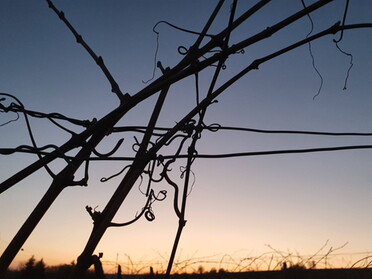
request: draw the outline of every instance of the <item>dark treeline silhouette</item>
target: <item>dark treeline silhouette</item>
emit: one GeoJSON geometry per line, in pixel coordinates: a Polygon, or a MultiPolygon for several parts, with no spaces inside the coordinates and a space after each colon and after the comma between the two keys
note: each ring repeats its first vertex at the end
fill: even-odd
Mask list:
{"type": "MultiPolygon", "coordinates": [[[[205,271],[201,265],[195,273],[172,274],[170,278],[177,279],[194,279],[198,278],[209,279],[297,279],[307,278],[328,279],[347,279],[356,278],[361,279],[368,278],[372,278],[372,269],[368,268],[325,269],[308,269],[301,265],[292,265],[281,268],[283,270],[269,271],[232,272],[228,272],[223,269],[218,270],[213,268],[209,271],[205,271]]],[[[47,266],[42,259],[38,260],[33,256],[21,265],[19,269],[8,270],[6,279],[67,279],[72,277],[75,266],[75,261],[68,264],[63,264],[56,266],[47,266]]],[[[107,274],[102,278],[111,279],[117,278],[136,279],[162,279],[166,278],[166,274],[155,274],[151,266],[148,274],[121,274],[121,266],[119,265],[117,274],[107,274]]],[[[84,279],[100,278],[94,272],[89,270],[84,276],[84,279]]]]}
{"type": "MultiPolygon", "coordinates": [[[[24,264],[21,265],[19,269],[11,269],[7,271],[6,278],[9,279],[67,279],[72,276],[75,265],[75,263],[73,262],[69,264],[63,264],[55,266],[48,266],[44,263],[43,258],[37,261],[33,255],[31,258],[27,260],[24,264]]],[[[96,278],[95,272],[89,271],[84,275],[86,279],[91,279],[96,278]]]]}

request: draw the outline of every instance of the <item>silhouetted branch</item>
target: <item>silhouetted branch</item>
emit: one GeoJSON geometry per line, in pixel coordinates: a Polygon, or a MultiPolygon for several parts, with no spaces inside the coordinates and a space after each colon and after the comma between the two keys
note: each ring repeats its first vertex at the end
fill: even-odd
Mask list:
{"type": "MultiPolygon", "coordinates": [[[[263,151],[251,152],[232,153],[226,154],[213,154],[215,155],[199,154],[195,155],[195,158],[226,158],[248,156],[274,155],[279,154],[283,154],[306,153],[318,152],[335,151],[345,150],[368,149],[372,149],[372,145],[357,145],[355,146],[342,146],[334,147],[314,148],[304,149],[282,150],[263,151]]],[[[180,155],[179,158],[184,158],[188,155],[180,155]]],[[[162,157],[166,158],[166,156],[162,157]]]]}
{"type": "MultiPolygon", "coordinates": [[[[5,251],[0,262],[0,274],[4,271],[50,206],[65,187],[72,185],[86,185],[88,180],[89,162],[94,161],[126,160],[133,161],[131,165],[124,168],[121,172],[110,177],[106,180],[118,175],[125,170],[128,170],[103,211],[96,214],[88,206],[87,210],[96,218],[94,228],[86,246],[78,261],[76,276],[89,267],[91,257],[95,248],[108,227],[119,225],[111,221],[131,189],[145,173],[149,178],[146,193],[147,201],[139,216],[144,215],[150,221],[155,218],[151,205],[153,201],[163,199],[154,195],[151,186],[151,182],[158,182],[164,179],[175,189],[174,208],[180,220],[174,247],[177,247],[177,243],[185,223],[185,208],[192,166],[195,158],[218,158],[316,152],[356,149],[371,149],[372,145],[362,145],[316,148],[263,151],[222,154],[197,154],[196,143],[204,129],[214,132],[222,129],[218,124],[209,126],[204,125],[203,119],[207,108],[223,92],[242,77],[252,70],[256,70],[262,64],[305,44],[327,35],[354,28],[372,28],[371,23],[348,25],[338,23],[331,27],[254,61],[244,69],[215,89],[217,79],[226,59],[232,54],[240,51],[244,48],[266,39],[306,15],[333,1],[331,0],[320,0],[270,27],[229,47],[229,35],[248,18],[271,1],[265,0],[259,1],[234,21],[234,12],[237,0],[233,2],[228,27],[212,37],[205,45],[200,47],[219,11],[224,1],[219,1],[202,31],[196,33],[198,37],[192,47],[184,50],[185,57],[172,69],[164,68],[159,61],[157,64],[163,75],[133,96],[123,95],[118,85],[105,65],[102,58],[96,55],[65,17],[63,12],[58,10],[51,0],[47,0],[49,6],[59,17],[69,29],[76,39],[96,62],[110,83],[112,90],[120,100],[120,106],[98,121],[86,122],[78,120],[68,119],[59,114],[46,114],[25,110],[22,104],[9,106],[15,112],[23,112],[27,121],[27,115],[47,119],[73,136],[61,148],[50,145],[38,148],[34,142],[31,130],[28,124],[31,139],[33,146],[22,145],[15,148],[0,149],[0,153],[9,154],[17,152],[36,153],[40,159],[0,184],[0,192],[4,191],[40,168],[45,166],[56,158],[64,158],[68,164],[58,175],[54,176],[53,182],[45,195],[35,208],[5,251]],[[196,77],[197,99],[196,106],[172,128],[161,133],[157,133],[156,123],[169,88],[173,83],[195,74],[216,63],[217,67],[204,100],[199,100],[198,81],[196,77]],[[135,157],[116,157],[112,156],[120,147],[122,140],[117,143],[111,152],[103,154],[96,151],[97,146],[107,134],[111,133],[115,124],[131,109],[144,100],[159,92],[160,93],[146,130],[137,127],[132,131],[144,133],[141,143],[135,138],[135,157]],[[170,165],[178,158],[188,158],[185,168],[180,174],[185,176],[184,180],[182,202],[179,207],[178,202],[179,186],[169,178],[170,165]],[[83,132],[77,134],[57,123],[56,119],[66,120],[86,128],[83,132]],[[176,154],[166,156],[158,154],[162,148],[181,138],[176,154]],[[84,178],[79,181],[73,181],[74,174],[85,161],[84,178]],[[156,161],[164,167],[159,179],[153,179],[156,161]],[[185,141],[191,137],[191,143],[186,154],[181,154],[185,141]],[[75,148],[81,148],[74,157],[66,156],[67,152],[75,148]],[[44,150],[50,147],[55,149],[49,153],[44,150]],[[193,119],[197,114],[199,118],[197,123],[193,119]],[[209,53],[218,50],[214,55],[209,53]],[[154,142],[153,135],[158,137],[154,142]],[[97,157],[90,156],[93,152],[97,157]]],[[[295,134],[340,135],[342,133],[326,133],[291,131],[295,134]]],[[[268,131],[251,129],[250,132],[278,133],[278,131],[268,131]]],[[[331,248],[325,257],[337,249],[331,248]]],[[[356,133],[349,133],[348,136],[356,136],[356,133]]],[[[366,132],[357,135],[369,136],[366,132]]],[[[1,105],[0,110],[5,111],[5,107],[1,105]]],[[[239,262],[239,267],[243,266],[243,262],[239,262]]]]}
{"type": "MultiPolygon", "coordinates": [[[[371,259],[372,257],[372,256],[368,256],[364,257],[353,263],[350,267],[350,269],[354,268],[360,263],[367,260],[367,259],[371,259]]],[[[365,268],[368,268],[371,262],[369,262],[366,266],[365,264],[365,268]]]]}
{"type": "Polygon", "coordinates": [[[64,11],[59,11],[52,2],[51,0],[46,0],[49,6],[58,16],[64,23],[75,37],[77,42],[77,43],[81,44],[84,48],[90,55],[101,69],[105,75],[109,82],[111,86],[111,91],[116,94],[120,101],[122,102],[124,101],[124,97],[117,82],[116,82],[107,68],[101,56],[97,56],[95,53],[84,40],[81,35],[77,33],[75,29],[66,18],[63,12],[64,11]]]}
{"type": "Polygon", "coordinates": [[[312,4],[296,13],[295,13],[274,25],[269,27],[253,36],[244,40],[237,44],[231,49],[235,51],[229,52],[231,53],[239,50],[253,44],[257,42],[265,39],[271,36],[280,30],[291,24],[301,18],[307,15],[325,5],[333,1],[334,0],[321,0],[312,4]]]}
{"type": "MultiPolygon", "coordinates": [[[[337,23],[331,27],[308,38],[300,41],[278,51],[264,57],[255,60],[248,66],[222,85],[216,90],[211,94],[204,99],[200,104],[195,107],[195,109],[198,108],[202,109],[210,104],[211,100],[212,101],[229,87],[249,72],[253,70],[257,70],[260,65],[281,55],[286,53],[307,43],[314,40],[318,39],[323,36],[336,33],[341,30],[355,29],[364,28],[372,28],[372,23],[360,24],[356,24],[344,26],[341,26],[337,23]]],[[[202,68],[206,62],[214,57],[219,57],[220,54],[217,54],[212,57],[201,62],[195,67],[202,68]]],[[[237,49],[236,44],[228,49],[228,53],[232,50],[237,50],[241,48],[239,46],[237,49]]]]}
{"type": "Polygon", "coordinates": [[[206,36],[209,29],[215,19],[221,8],[224,2],[224,0],[219,0],[219,1],[215,7],[215,8],[211,14],[207,22],[200,33],[199,36],[191,48],[192,50],[196,50],[197,49],[204,38],[206,36]]]}
{"type": "MultiPolygon", "coordinates": [[[[323,152],[338,151],[347,150],[351,150],[372,149],[372,145],[353,145],[351,146],[347,146],[325,147],[314,148],[296,149],[274,150],[261,151],[243,152],[232,153],[212,154],[194,154],[192,158],[211,159],[240,157],[259,156],[273,155],[286,154],[295,154],[306,153],[323,152]]],[[[104,158],[94,157],[90,157],[89,160],[94,161],[131,161],[135,159],[134,157],[114,157],[104,158]]],[[[161,155],[161,158],[165,160],[168,159],[173,159],[188,158],[189,154],[181,154],[177,155],[161,155]]]]}
{"type": "MultiPolygon", "coordinates": [[[[156,34],[157,33],[156,28],[159,24],[164,24],[169,26],[175,29],[183,32],[192,34],[197,35],[202,35],[202,32],[198,32],[186,29],[175,25],[167,21],[163,20],[162,20],[160,21],[159,21],[154,25],[153,30],[156,34]]],[[[213,38],[214,36],[215,35],[207,34],[203,34],[205,36],[205,37],[209,37],[213,38]]]]}
{"type": "MultiPolygon", "coordinates": [[[[323,250],[328,244],[329,240],[327,240],[323,246],[311,256],[308,258],[306,260],[304,264],[306,265],[307,264],[320,254],[323,250]]],[[[316,266],[316,263],[315,264],[316,266]]]]}
{"type": "Polygon", "coordinates": [[[221,126],[216,129],[220,130],[224,130],[241,131],[258,133],[271,134],[290,134],[309,135],[313,135],[334,136],[363,136],[361,137],[368,136],[372,136],[372,133],[366,132],[332,132],[314,131],[292,130],[281,130],[263,129],[247,128],[241,127],[237,127],[221,126]]]}
{"type": "MultiPolygon", "coordinates": [[[[166,278],[169,278],[178,246],[181,235],[184,227],[186,223],[185,215],[186,209],[186,205],[190,183],[190,173],[194,174],[191,169],[193,163],[195,159],[198,152],[196,150],[196,143],[200,138],[202,129],[199,129],[204,126],[204,119],[206,111],[208,106],[204,107],[198,112],[199,116],[198,122],[195,128],[193,127],[192,134],[192,140],[188,148],[188,153],[187,162],[184,170],[181,174],[181,179],[185,174],[181,204],[178,217],[179,219],[177,232],[175,238],[170,257],[166,273],[166,278]]],[[[207,92],[207,96],[211,95],[213,91],[221,70],[224,66],[224,62],[227,57],[222,57],[219,61],[211,81],[207,92]]],[[[231,29],[235,14],[237,2],[237,0],[234,0],[231,7],[229,20],[228,23],[228,28],[231,29]]],[[[230,35],[231,32],[228,32],[224,40],[221,45],[222,50],[226,49],[228,46],[230,35]]],[[[197,75],[196,76],[196,83],[197,105],[198,107],[200,105],[199,98],[199,89],[197,75]]],[[[198,42],[197,40],[196,46],[198,42]]],[[[193,183],[191,187],[193,187],[193,183]]]]}
{"type": "MultiPolygon", "coordinates": [[[[347,14],[349,5],[349,0],[346,0],[345,3],[344,13],[342,21],[342,25],[345,25],[346,19],[347,14]]],[[[343,31],[341,31],[340,36],[338,40],[334,40],[334,41],[336,44],[340,42],[342,40],[343,36],[343,31]]]]}
{"type": "MultiPolygon", "coordinates": [[[[372,133],[366,132],[332,132],[314,131],[292,130],[281,130],[265,129],[261,129],[241,127],[223,126],[220,125],[215,127],[210,127],[204,126],[199,129],[208,130],[214,132],[221,130],[239,131],[246,132],[262,133],[273,134],[294,134],[313,135],[336,136],[372,136],[372,133]]],[[[135,132],[144,133],[147,127],[143,126],[126,126],[124,127],[114,127],[112,131],[113,133],[124,132],[135,132]]],[[[171,130],[171,128],[163,127],[155,127],[154,130],[157,131],[164,131],[166,132],[171,130]]],[[[153,135],[165,135],[163,134],[153,133],[153,135]]]]}
{"type": "Polygon", "coordinates": [[[112,150],[104,154],[103,153],[99,153],[96,149],[93,149],[93,152],[96,156],[101,157],[108,157],[114,154],[120,147],[124,140],[124,138],[119,139],[118,141],[112,150]]]}
{"type": "MultiPolygon", "coordinates": [[[[31,174],[53,161],[57,158],[59,158],[60,152],[64,153],[64,154],[73,149],[79,147],[83,147],[80,153],[81,154],[88,152],[91,152],[92,145],[95,147],[100,141],[111,129],[116,123],[133,105],[127,104],[118,107],[109,113],[98,121],[94,122],[85,130],[79,134],[73,135],[66,143],[59,147],[59,152],[55,151],[45,155],[44,157],[26,167],[15,174],[0,184],[0,194],[31,174]],[[90,137],[91,137],[89,141],[85,141],[90,137]]],[[[85,160],[84,157],[81,162],[85,160]]]]}
{"type": "MultiPolygon", "coordinates": [[[[350,150],[372,149],[372,145],[354,145],[350,146],[323,147],[317,148],[294,149],[276,150],[258,151],[246,152],[230,153],[214,154],[194,154],[192,158],[210,159],[242,157],[259,156],[273,155],[286,154],[296,154],[305,153],[324,152],[350,150]]],[[[7,155],[18,152],[19,153],[43,154],[47,155],[51,153],[43,153],[40,149],[36,150],[29,146],[21,146],[17,149],[9,148],[0,148],[0,154],[7,155]]],[[[135,157],[89,157],[89,161],[133,161],[137,158],[135,157]]],[[[158,155],[162,160],[188,158],[189,154],[180,154],[178,155],[158,155]]],[[[75,157],[59,154],[58,158],[63,158],[67,160],[71,160],[75,157]]],[[[52,145],[48,145],[41,148],[43,149],[50,148],[55,148],[57,147],[52,145]]],[[[149,157],[147,155],[141,158],[144,159],[149,157]]],[[[115,175],[107,179],[115,177],[115,175]]],[[[155,157],[151,159],[157,159],[155,157]]]]}
{"type": "MultiPolygon", "coordinates": [[[[54,119],[66,121],[72,124],[86,128],[90,126],[95,122],[97,121],[96,119],[92,120],[93,121],[85,120],[81,120],[68,117],[65,116],[59,113],[44,113],[42,112],[29,110],[25,109],[23,105],[18,105],[14,103],[12,103],[7,107],[6,107],[0,103],[0,109],[1,109],[5,112],[11,111],[16,113],[20,112],[32,117],[44,119],[43,118],[53,121],[54,119]]],[[[0,93],[0,95],[9,95],[7,94],[9,93],[0,93]]],[[[12,98],[16,97],[14,96],[9,94],[12,98]]]]}
{"type": "MultiPolygon", "coordinates": [[[[37,152],[39,148],[37,146],[36,141],[34,137],[30,122],[29,121],[27,114],[24,112],[23,113],[25,120],[27,129],[33,148],[36,152],[37,155],[39,159],[43,159],[42,158],[41,154],[37,152]]],[[[0,93],[0,96],[5,96],[9,97],[13,99],[19,103],[19,108],[24,108],[24,106],[20,100],[18,98],[11,94],[7,93],[0,93]]],[[[47,165],[44,165],[44,167],[47,172],[51,177],[55,177],[55,175],[47,165]]],[[[7,111],[8,108],[4,107],[0,102],[0,109],[4,111],[7,111]]],[[[11,105],[15,105],[13,102],[11,105]]]]}
{"type": "Polygon", "coordinates": [[[342,244],[342,245],[335,248],[331,247],[330,248],[326,254],[321,257],[320,258],[316,263],[315,261],[315,265],[319,263],[320,262],[325,259],[326,261],[325,267],[327,268],[327,259],[331,253],[332,253],[345,247],[348,243],[347,241],[346,243],[342,244]]]}
{"type": "Polygon", "coordinates": [[[58,146],[51,144],[50,144],[40,147],[36,147],[25,145],[21,145],[15,148],[0,148],[0,154],[3,155],[9,155],[15,153],[26,153],[44,155],[50,154],[48,153],[43,151],[50,148],[58,152],[59,154],[58,158],[63,158],[68,164],[72,163],[70,162],[73,157],[66,156],[59,148],[58,146]]]}

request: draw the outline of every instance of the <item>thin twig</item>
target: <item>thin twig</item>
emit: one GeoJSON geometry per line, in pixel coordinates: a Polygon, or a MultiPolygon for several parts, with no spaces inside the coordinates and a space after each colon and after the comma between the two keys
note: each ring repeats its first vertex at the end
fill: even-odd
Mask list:
{"type": "Polygon", "coordinates": [[[46,0],[48,3],[49,8],[51,8],[65,24],[75,37],[77,43],[82,45],[83,47],[90,55],[101,69],[108,80],[111,86],[111,91],[115,94],[116,94],[120,101],[123,102],[124,100],[124,96],[120,89],[120,87],[112,76],[110,72],[107,68],[101,56],[97,56],[96,54],[84,40],[82,37],[71,24],[66,18],[63,11],[59,11],[55,6],[51,0],[46,0]]]}

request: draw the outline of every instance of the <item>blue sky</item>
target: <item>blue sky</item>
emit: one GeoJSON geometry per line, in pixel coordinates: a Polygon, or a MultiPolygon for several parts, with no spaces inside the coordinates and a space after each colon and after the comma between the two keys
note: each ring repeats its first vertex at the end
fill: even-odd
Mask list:
{"type": "MultiPolygon", "coordinates": [[[[198,159],[193,166],[196,180],[188,200],[187,223],[180,245],[180,258],[240,253],[242,257],[258,255],[268,250],[266,243],[281,250],[297,251],[302,254],[314,254],[329,238],[329,245],[335,247],[348,242],[342,253],[372,251],[371,232],[371,150],[337,152],[222,159],[198,159]]],[[[350,59],[338,51],[332,41],[340,35],[325,37],[311,44],[316,65],[324,80],[321,92],[314,100],[320,81],[313,67],[308,47],[304,46],[264,64],[232,86],[208,110],[205,123],[254,128],[346,132],[370,132],[372,108],[371,81],[372,72],[370,51],[372,40],[371,29],[346,31],[340,45],[344,50],[353,54],[354,62],[346,90],[342,90],[350,59]]],[[[0,2],[0,91],[16,95],[28,109],[46,112],[58,112],[74,118],[86,119],[99,118],[118,106],[116,96],[110,92],[110,85],[94,62],[44,1],[5,1],[0,2]]],[[[123,91],[133,95],[145,86],[142,81],[151,78],[157,37],[151,30],[160,19],[191,30],[201,30],[217,1],[160,1],[54,1],[96,53],[102,57],[123,91]]],[[[91,220],[83,208],[87,205],[103,209],[120,180],[116,179],[103,185],[99,179],[119,171],[124,163],[101,163],[93,163],[89,187],[76,187],[65,189],[30,237],[13,265],[33,255],[51,264],[69,262],[77,257],[83,248],[92,228],[91,220]]],[[[168,189],[168,199],[153,206],[157,218],[152,223],[142,220],[129,227],[109,230],[96,250],[104,252],[106,260],[123,259],[127,254],[137,261],[154,260],[169,255],[178,220],[173,211],[170,185],[158,185],[159,189],[168,189]]],[[[199,154],[209,154],[264,150],[370,144],[370,138],[285,135],[271,135],[220,131],[216,133],[205,132],[197,147],[199,154]]],[[[0,253],[4,249],[49,186],[52,179],[42,170],[0,195],[0,253]]],[[[230,57],[222,74],[220,83],[257,59],[305,37],[310,30],[310,21],[306,17],[264,41],[230,57]]],[[[231,35],[234,43],[258,32],[300,9],[301,1],[286,1],[270,3],[231,35]]],[[[191,77],[172,87],[159,121],[159,126],[172,126],[195,105],[194,81],[191,77]]],[[[177,51],[178,46],[190,46],[196,37],[158,24],[159,38],[158,60],[171,68],[182,58],[177,51]]],[[[32,125],[38,145],[61,144],[70,137],[43,120],[32,119],[32,125]]],[[[0,147],[12,147],[30,143],[22,118],[1,128],[0,147]]],[[[343,18],[343,1],[335,1],[312,15],[315,32],[327,28],[343,18]]],[[[31,155],[1,156],[0,176],[2,181],[37,158],[31,155]]],[[[114,219],[118,221],[131,219],[143,206],[145,199],[136,186],[114,219]]],[[[151,98],[138,106],[121,121],[119,125],[146,125],[156,98],[151,98]]],[[[361,0],[350,4],[347,23],[371,22],[371,1],[361,0]]],[[[216,32],[225,26],[230,6],[227,2],[210,32],[216,32]]],[[[205,93],[213,69],[208,69],[200,75],[200,91],[205,93]]],[[[97,148],[103,152],[109,149],[121,135],[113,135],[97,148]]],[[[127,136],[120,154],[130,155],[132,136],[127,136]]],[[[250,4],[241,0],[236,13],[241,14],[250,4]]],[[[63,167],[63,161],[50,165],[55,172],[63,167]]],[[[1,113],[0,124],[15,116],[1,113]]]]}

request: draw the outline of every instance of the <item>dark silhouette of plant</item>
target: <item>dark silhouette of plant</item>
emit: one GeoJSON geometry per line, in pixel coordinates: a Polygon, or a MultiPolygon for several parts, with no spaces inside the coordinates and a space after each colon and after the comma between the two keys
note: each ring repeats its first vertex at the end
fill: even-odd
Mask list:
{"type": "Polygon", "coordinates": [[[286,269],[293,270],[305,270],[306,268],[306,266],[301,263],[296,263],[291,265],[286,269]]]}
{"type": "MultiPolygon", "coordinates": [[[[223,80],[220,74],[227,67],[226,62],[230,56],[244,54],[244,49],[263,41],[295,22],[333,1],[334,0],[318,0],[259,32],[236,41],[231,41],[231,34],[249,18],[253,16],[271,1],[259,0],[238,16],[234,15],[238,0],[231,0],[230,10],[225,27],[215,34],[208,34],[225,1],[220,0],[200,32],[191,31],[168,24],[182,32],[187,32],[195,35],[196,39],[190,49],[180,45],[177,52],[184,57],[173,67],[166,67],[155,57],[155,63],[161,75],[135,94],[123,93],[101,56],[97,55],[69,21],[63,11],[58,10],[51,0],[45,0],[50,8],[71,32],[78,43],[83,47],[96,63],[110,84],[111,90],[117,97],[118,106],[101,119],[85,120],[74,119],[58,113],[45,113],[28,110],[13,94],[0,93],[0,112],[13,112],[24,116],[32,145],[21,145],[15,148],[0,148],[0,154],[7,155],[15,153],[30,153],[38,155],[38,160],[7,179],[0,184],[0,194],[41,168],[45,168],[52,179],[52,183],[44,196],[32,212],[6,249],[0,259],[0,278],[4,276],[6,270],[26,240],[54,201],[65,188],[73,186],[89,186],[89,167],[92,162],[116,160],[129,163],[123,166],[121,171],[101,179],[102,183],[121,175],[121,180],[112,196],[102,211],[98,211],[87,204],[86,209],[93,222],[93,228],[84,249],[78,258],[74,271],[74,278],[82,278],[87,269],[93,264],[103,273],[99,256],[93,254],[98,244],[108,228],[126,226],[144,217],[149,221],[156,219],[152,204],[164,200],[167,196],[167,190],[155,190],[154,184],[163,183],[170,185],[173,191],[173,209],[179,220],[179,224],[166,273],[170,275],[181,234],[186,222],[186,208],[187,198],[194,182],[193,164],[197,158],[218,158],[345,150],[352,149],[371,149],[372,145],[344,146],[321,148],[245,152],[230,154],[200,154],[197,149],[198,140],[202,137],[203,132],[216,132],[224,128],[217,124],[207,124],[205,118],[208,107],[213,104],[218,96],[243,77],[273,59],[325,36],[348,30],[372,27],[372,23],[346,24],[344,15],[343,20],[315,34],[308,34],[306,38],[277,49],[253,60],[242,69],[237,70],[223,80]],[[157,127],[158,120],[169,91],[174,83],[189,77],[195,78],[195,105],[182,119],[178,119],[173,127],[165,128],[157,127]],[[28,117],[42,118],[47,119],[63,131],[71,136],[69,140],[60,146],[52,144],[38,146],[34,138],[28,117]],[[147,199],[141,211],[132,220],[118,223],[111,221],[133,187],[139,181],[145,181],[146,187],[142,192],[147,199]],[[154,95],[158,95],[153,111],[146,127],[117,127],[118,122],[140,103],[154,95]],[[114,155],[122,146],[123,138],[116,142],[110,152],[102,153],[97,150],[97,146],[106,138],[115,133],[130,132],[143,135],[141,139],[134,138],[132,157],[115,157],[114,155]],[[199,92],[199,73],[208,68],[213,69],[213,75],[205,92],[199,92]],[[64,169],[55,174],[47,165],[57,159],[62,159],[65,163],[64,169]],[[170,154],[164,154],[164,148],[171,145],[175,151],[170,154]],[[178,177],[171,171],[177,164],[181,165],[178,177]],[[73,124],[79,132],[74,131],[59,122],[73,124]],[[75,174],[82,169],[83,175],[82,179],[75,179],[75,174]],[[77,150],[74,156],[68,155],[70,150],[77,150]]],[[[254,132],[312,134],[371,136],[371,133],[328,133],[301,131],[269,131],[257,130],[254,132]]],[[[31,261],[29,265],[41,270],[42,265],[31,261]]],[[[225,127],[225,129],[244,131],[242,128],[225,127]]],[[[253,132],[253,128],[244,130],[253,132]]]]}
{"type": "Polygon", "coordinates": [[[51,277],[56,279],[60,279],[69,278],[72,276],[75,264],[63,264],[61,265],[50,267],[47,268],[48,277],[51,277]]]}
{"type": "Polygon", "coordinates": [[[34,256],[32,256],[24,265],[21,269],[21,278],[24,279],[46,279],[46,276],[45,271],[46,267],[42,259],[38,261],[37,262],[34,256]]]}

